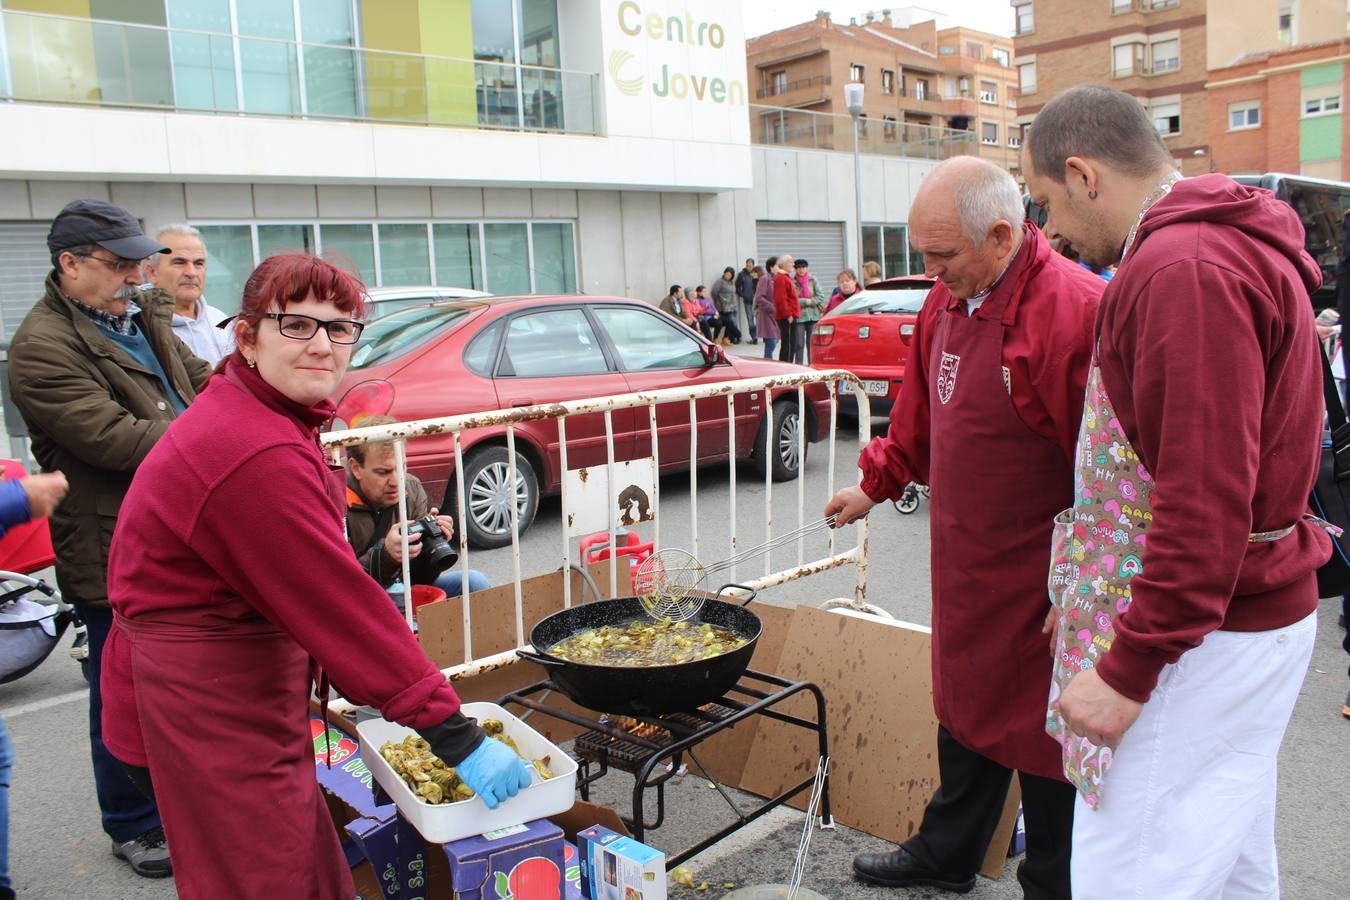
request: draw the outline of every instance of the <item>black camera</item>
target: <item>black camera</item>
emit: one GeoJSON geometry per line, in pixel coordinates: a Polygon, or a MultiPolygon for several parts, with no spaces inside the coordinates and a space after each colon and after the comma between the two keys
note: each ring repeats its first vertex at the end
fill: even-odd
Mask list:
{"type": "Polygon", "coordinates": [[[411,522],[406,530],[410,539],[414,535],[421,534],[421,552],[410,561],[410,573],[414,584],[432,584],[441,573],[455,564],[458,554],[445,537],[435,516],[427,515],[411,522]]]}

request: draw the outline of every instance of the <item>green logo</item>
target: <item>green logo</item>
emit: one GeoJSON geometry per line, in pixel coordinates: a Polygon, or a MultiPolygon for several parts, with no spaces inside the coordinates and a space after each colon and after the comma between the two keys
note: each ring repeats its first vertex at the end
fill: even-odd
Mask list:
{"type": "Polygon", "coordinates": [[[635,78],[625,78],[622,73],[623,68],[630,62],[635,61],[635,56],[626,50],[618,49],[610,55],[608,66],[609,73],[617,89],[622,93],[629,96],[637,96],[641,93],[644,82],[644,75],[640,73],[635,78]]]}

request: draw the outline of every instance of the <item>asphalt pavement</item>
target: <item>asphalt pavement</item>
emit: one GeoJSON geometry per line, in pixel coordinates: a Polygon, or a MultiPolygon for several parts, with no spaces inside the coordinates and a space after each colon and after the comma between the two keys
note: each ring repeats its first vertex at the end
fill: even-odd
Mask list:
{"type": "MultiPolygon", "coordinates": [[[[31,675],[0,688],[0,710],[14,738],[16,759],[10,796],[11,867],[19,897],[29,900],[66,900],[70,898],[166,898],[174,896],[173,882],[140,879],[114,857],[99,824],[88,755],[86,690],[78,668],[61,648],[31,675]]],[[[1278,837],[1285,897],[1297,900],[1344,898],[1350,879],[1350,767],[1345,766],[1350,723],[1339,715],[1347,687],[1346,660],[1336,619],[1340,601],[1322,602],[1316,649],[1281,755],[1278,837]]],[[[908,621],[928,624],[928,508],[926,503],[907,517],[885,503],[872,512],[869,601],[908,621]]],[[[711,885],[705,894],[675,888],[672,898],[716,897],[735,887],[787,881],[795,859],[803,818],[799,812],[780,808],[690,861],[695,878],[711,885]]],[[[943,895],[920,889],[905,891],[864,886],[852,880],[849,867],[854,853],[885,848],[885,842],[842,826],[833,831],[813,831],[803,884],[830,898],[926,897],[943,895]]],[[[688,846],[730,816],[723,799],[700,777],[676,778],[668,794],[668,823],[648,836],[654,846],[677,849],[688,846]]],[[[522,571],[534,575],[557,567],[559,506],[547,500],[522,544],[522,571]]],[[[724,506],[729,483],[723,466],[698,473],[699,536],[708,549],[726,540],[727,524],[707,512],[724,506]]],[[[765,592],[765,599],[785,605],[851,594],[852,570],[837,570],[765,592]]],[[[662,534],[691,529],[688,475],[662,479],[662,534]]],[[[825,454],[814,447],[807,466],[804,518],[815,519],[825,501],[825,454]]],[[[762,516],[763,484],[741,479],[737,489],[741,527],[751,530],[762,516]]],[[[628,775],[612,774],[595,787],[594,798],[626,810],[632,783],[628,775]]],[[[509,579],[512,567],[509,550],[472,554],[471,563],[497,582],[509,579]]],[[[837,485],[856,480],[857,438],[843,434],[834,462],[837,485]]],[[[1021,895],[1008,867],[1000,880],[980,879],[971,898],[1013,898],[1021,895]]],[[[774,491],[774,514],[785,529],[799,515],[796,485],[790,482],[774,491]]],[[[202,760],[202,790],[230,790],[213,781],[210,760],[202,760]]],[[[791,562],[792,548],[774,567],[791,562]]],[[[760,348],[742,346],[732,352],[750,353],[760,348]]]]}

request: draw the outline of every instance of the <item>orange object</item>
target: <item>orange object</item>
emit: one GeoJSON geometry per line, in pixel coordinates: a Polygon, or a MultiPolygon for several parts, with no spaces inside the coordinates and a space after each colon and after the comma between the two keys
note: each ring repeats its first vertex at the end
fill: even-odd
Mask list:
{"type": "MultiPolygon", "coordinates": [[[[0,539],[0,570],[28,574],[51,566],[55,560],[47,518],[45,517],[10,527],[4,537],[0,539]]],[[[5,480],[22,478],[27,474],[20,462],[14,459],[0,459],[0,476],[5,480]]]]}
{"type": "Polygon", "coordinates": [[[422,606],[446,599],[446,593],[433,585],[426,585],[416,584],[412,586],[411,595],[412,610],[416,612],[422,606]]]}

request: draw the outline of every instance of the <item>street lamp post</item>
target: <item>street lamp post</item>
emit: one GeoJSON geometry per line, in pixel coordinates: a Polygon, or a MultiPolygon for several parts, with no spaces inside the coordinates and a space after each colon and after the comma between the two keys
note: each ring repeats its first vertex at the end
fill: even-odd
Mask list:
{"type": "Polygon", "coordinates": [[[852,81],[844,86],[845,102],[853,122],[853,148],[856,228],[855,239],[856,243],[855,270],[859,279],[863,279],[863,238],[860,148],[860,131],[861,115],[863,110],[864,84],[852,81]]]}

